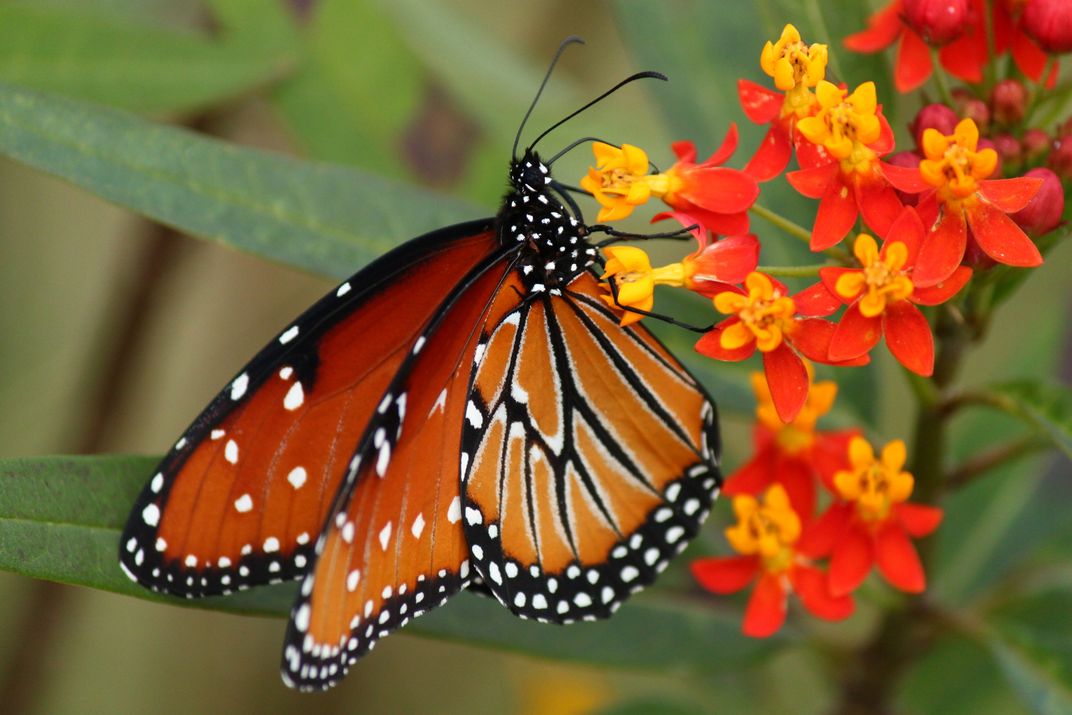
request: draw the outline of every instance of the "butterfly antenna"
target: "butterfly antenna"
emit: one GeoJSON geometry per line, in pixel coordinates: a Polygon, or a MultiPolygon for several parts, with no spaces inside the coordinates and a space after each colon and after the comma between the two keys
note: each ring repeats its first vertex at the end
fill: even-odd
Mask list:
{"type": "Polygon", "coordinates": [[[516,135],[512,150],[512,155],[515,160],[517,159],[516,151],[524,128],[540,98],[548,82],[557,63],[567,47],[573,44],[585,44],[584,40],[577,36],[571,35],[564,39],[558,48],[553,58],[534,98],[524,116],[521,122],[516,135]]]}
{"type": "MultiPolygon", "coordinates": [[[[668,82],[668,77],[661,73],[653,71],[643,71],[630,76],[625,79],[546,129],[528,146],[530,150],[535,147],[538,142],[555,129],[588,109],[628,84],[641,79],[652,78],[668,82]]],[[[515,157],[516,155],[516,144],[515,146],[515,157]]]]}

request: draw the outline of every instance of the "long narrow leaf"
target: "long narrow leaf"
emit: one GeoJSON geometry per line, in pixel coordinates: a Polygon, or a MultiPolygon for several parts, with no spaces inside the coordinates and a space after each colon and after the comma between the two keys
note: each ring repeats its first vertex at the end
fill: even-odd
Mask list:
{"type": "MultiPolygon", "coordinates": [[[[0,460],[0,570],[177,604],[252,615],[286,616],[294,595],[294,584],[254,589],[233,596],[205,599],[183,600],[159,596],[130,582],[119,568],[117,554],[121,530],[134,497],[156,464],[156,458],[127,456],[81,456],[0,460]]],[[[746,662],[766,651],[773,643],[748,639],[740,634],[737,618],[705,609],[674,604],[658,594],[647,594],[624,608],[610,621],[562,628],[516,619],[494,601],[466,594],[417,621],[406,632],[541,656],[613,667],[662,670],[684,668],[707,669],[746,662]]]]}
{"type": "Polygon", "coordinates": [[[324,275],[344,277],[401,241],[440,226],[479,216],[486,212],[462,202],[353,169],[303,161],[205,138],[187,131],[152,123],[125,113],[0,83],[0,154],[72,182],[111,201],[193,235],[209,238],[241,250],[324,275]]]}

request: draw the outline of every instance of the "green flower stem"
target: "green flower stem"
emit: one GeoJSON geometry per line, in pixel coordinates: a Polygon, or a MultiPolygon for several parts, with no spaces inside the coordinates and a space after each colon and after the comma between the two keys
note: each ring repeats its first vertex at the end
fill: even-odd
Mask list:
{"type": "Polygon", "coordinates": [[[811,239],[811,232],[807,229],[777,213],[757,203],[751,206],[749,211],[755,215],[763,219],[782,230],[788,234],[810,245],[811,239]]]}
{"type": "Polygon", "coordinates": [[[1007,463],[1047,448],[1049,444],[1035,435],[1028,435],[1019,439],[1013,440],[970,458],[949,472],[944,480],[944,485],[947,490],[958,489],[970,483],[975,479],[1007,463]]]}
{"type": "Polygon", "coordinates": [[[794,266],[757,266],[756,270],[763,273],[776,277],[799,278],[810,278],[817,277],[821,268],[827,267],[831,264],[814,264],[816,265],[794,266]]]}
{"type": "Polygon", "coordinates": [[[933,77],[936,88],[943,103],[950,107],[954,107],[954,101],[950,91],[945,71],[940,62],[938,48],[931,48],[931,56],[933,67],[933,77]]]}

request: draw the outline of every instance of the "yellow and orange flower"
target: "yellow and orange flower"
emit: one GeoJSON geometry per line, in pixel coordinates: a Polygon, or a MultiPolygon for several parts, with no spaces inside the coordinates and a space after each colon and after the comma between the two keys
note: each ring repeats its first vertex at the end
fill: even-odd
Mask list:
{"type": "Polygon", "coordinates": [[[935,129],[925,129],[923,136],[924,159],[916,169],[883,164],[882,169],[888,180],[900,191],[921,195],[917,207],[925,225],[932,227],[922,242],[913,275],[916,286],[931,286],[950,278],[964,259],[968,244],[969,232],[979,249],[996,262],[1018,267],[1032,267],[1042,264],[1042,257],[1034,243],[1008,215],[1023,209],[1039,190],[1043,182],[1036,178],[988,179],[997,166],[997,155],[993,149],[978,149],[979,132],[974,120],[964,119],[958,123],[952,135],[943,135],[935,129]]]}
{"type": "Polygon", "coordinates": [[[837,473],[834,479],[834,492],[842,500],[830,507],[809,532],[807,545],[814,553],[831,555],[829,575],[831,591],[836,594],[848,594],[860,585],[875,564],[890,584],[901,590],[914,593],[924,590],[926,582],[924,570],[910,537],[923,537],[935,531],[943,515],[939,508],[907,502],[914,488],[914,476],[903,469],[907,452],[902,440],[888,442],[877,457],[866,439],[857,436],[849,442],[848,455],[850,467],[837,473]]]}
{"type": "Polygon", "coordinates": [[[735,497],[732,504],[738,522],[725,530],[725,536],[739,556],[696,559],[690,566],[695,579],[707,590],[720,594],[734,593],[757,581],[744,617],[743,632],[751,637],[767,637],[779,630],[785,620],[789,593],[795,593],[810,613],[826,620],[841,620],[852,614],[855,605],[850,594],[835,596],[830,592],[825,574],[812,564],[810,554],[798,547],[803,527],[802,519],[793,508],[783,487],[776,484],[769,488],[761,500],[749,495],[735,497]]]}

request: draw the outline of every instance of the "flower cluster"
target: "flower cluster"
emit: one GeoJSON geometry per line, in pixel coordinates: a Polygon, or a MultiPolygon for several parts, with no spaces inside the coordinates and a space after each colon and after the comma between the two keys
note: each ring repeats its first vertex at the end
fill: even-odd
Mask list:
{"type": "Polygon", "coordinates": [[[755,582],[743,624],[744,633],[760,638],[776,632],[785,620],[789,596],[794,594],[811,614],[826,620],[841,620],[854,612],[853,593],[874,566],[891,585],[908,592],[920,592],[926,583],[919,556],[911,540],[932,533],[942,518],[939,508],[907,503],[913,489],[913,476],[904,470],[905,446],[899,439],[886,445],[877,459],[870,444],[855,430],[827,432],[816,430],[816,421],[832,407],[837,390],[835,382],[816,382],[806,405],[793,422],[786,424],[779,420],[764,382],[757,374],[752,381],[758,399],[755,456],[727,479],[723,492],[732,497],[737,523],[725,530],[725,537],[738,556],[701,558],[692,563],[693,576],[705,589],[719,594],[734,593],[755,582]],[[819,487],[825,491],[825,511],[816,517],[819,487]]]}
{"type": "Polygon", "coordinates": [[[915,146],[895,153],[895,139],[872,80],[850,87],[827,79],[828,45],[806,42],[792,24],[762,48],[758,62],[772,87],[740,79],[737,94],[747,119],[767,127],[766,136],[740,170],[728,166],[739,146],[736,126],[730,127],[720,147],[701,163],[691,141],[670,146],[676,160],[666,172],[655,169],[645,150],[629,145],[593,144],[595,162],[580,183],[600,204],[599,222],[623,219],[654,198],[670,207],[651,220],[672,220],[697,240],[696,249],[679,261],[656,267],[642,248],[611,245],[605,248],[604,298],[625,326],[655,315],[655,285],[684,288],[706,298],[715,314],[695,344],[696,352],[716,360],[738,362],[760,355],[763,371],[753,379],[760,404],[754,457],[727,481],[738,523],[725,532],[738,557],[702,559],[694,564],[695,577],[712,592],[727,593],[757,581],[744,629],[755,636],[771,633],[783,622],[788,594],[799,595],[807,609],[824,618],[843,618],[853,611],[851,594],[875,564],[893,586],[915,593],[924,586],[923,568],[910,540],[936,529],[942,513],[934,507],[907,503],[914,486],[902,441],[888,442],[878,457],[856,429],[829,435],[815,430],[816,418],[830,408],[836,389],[833,383],[812,383],[812,363],[842,367],[866,365],[880,342],[917,381],[936,372],[935,305],[952,317],[987,287],[982,275],[998,266],[1029,269],[1044,262],[1038,239],[1058,226],[1064,213],[1064,180],[1072,180],[1072,120],[1054,130],[1028,126],[1038,107],[1050,101],[1042,86],[1057,75],[1052,53],[1072,51],[1072,12],[1055,0],[894,0],[845,44],[868,53],[898,42],[895,87],[905,92],[944,70],[974,85],[941,92],[947,102],[924,105],[909,126],[915,146]],[[761,243],[748,219],[754,214],[805,240],[820,266],[760,267],[761,243]],[[758,203],[763,183],[783,174],[795,191],[817,202],[811,229],[794,225],[758,203]],[[1012,77],[981,83],[994,54],[1010,53],[1032,88],[1012,77]],[[792,289],[780,279],[812,279],[792,289]]]}

